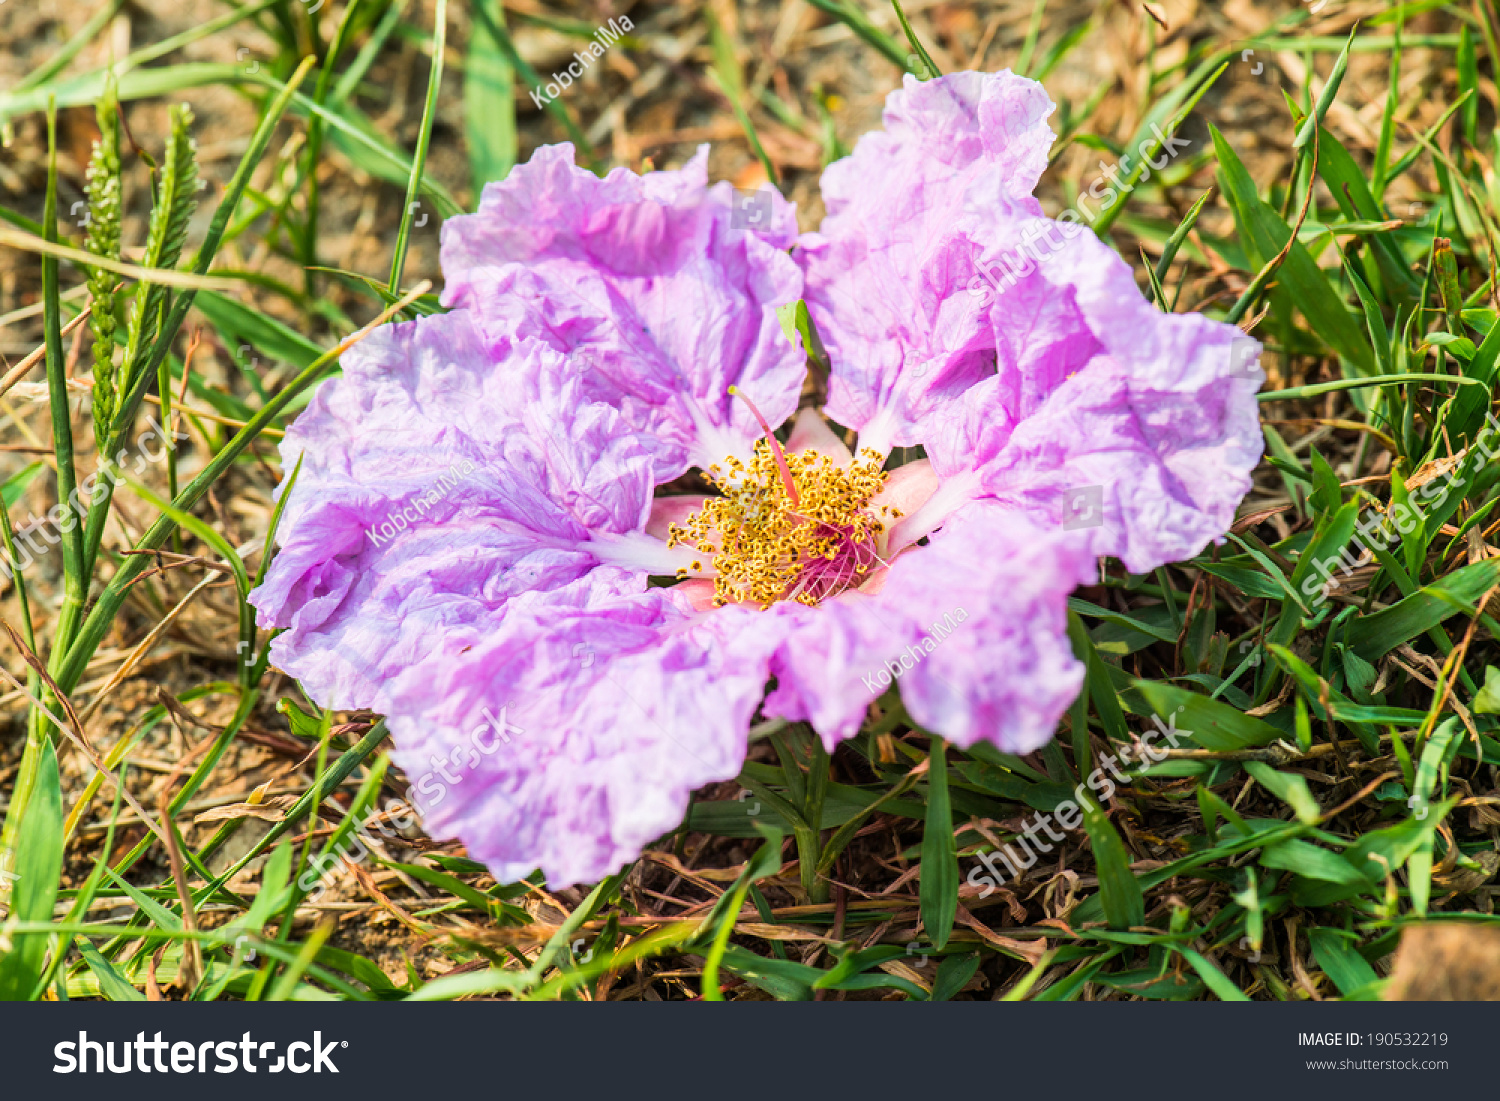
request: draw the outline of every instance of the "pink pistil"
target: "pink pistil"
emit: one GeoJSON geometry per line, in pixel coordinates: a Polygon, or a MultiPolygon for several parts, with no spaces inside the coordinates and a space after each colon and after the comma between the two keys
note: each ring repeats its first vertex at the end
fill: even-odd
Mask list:
{"type": "Polygon", "coordinates": [[[766,439],[771,447],[787,493],[794,505],[800,505],[800,498],[782,447],[778,440],[774,437],[771,427],[756,406],[746,394],[732,384],[728,389],[728,393],[744,402],[761,427],[766,439]]]}

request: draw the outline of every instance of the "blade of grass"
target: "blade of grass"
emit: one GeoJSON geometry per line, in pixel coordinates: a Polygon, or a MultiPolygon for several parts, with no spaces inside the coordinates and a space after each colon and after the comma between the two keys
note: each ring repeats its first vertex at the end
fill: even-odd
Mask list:
{"type": "Polygon", "coordinates": [[[853,33],[904,71],[911,71],[906,52],[896,40],[874,25],[864,13],[848,0],[807,0],[815,7],[833,16],[850,28],[853,33]]]}
{"type": "Polygon", "coordinates": [[[1429,373],[1405,373],[1371,378],[1343,379],[1274,391],[1261,392],[1256,395],[1258,401],[1295,400],[1322,395],[1326,393],[1417,382],[1438,382],[1461,385],[1484,385],[1480,380],[1458,376],[1429,373]]]}
{"type": "Polygon", "coordinates": [[[1181,246],[1193,229],[1207,201],[1212,194],[1212,188],[1208,188],[1196,201],[1168,239],[1154,270],[1154,280],[1157,285],[1164,285],[1170,266],[1181,246]]]}
{"type": "Polygon", "coordinates": [[[270,1001],[286,1001],[292,998],[297,986],[307,972],[322,947],[336,928],[336,922],[326,919],[318,925],[299,949],[295,958],[279,977],[269,996],[270,1001]]]}
{"type": "MultiPolygon", "coordinates": [[[[304,271],[304,290],[310,298],[317,293],[316,270],[319,264],[317,250],[319,231],[320,193],[319,166],[322,158],[323,136],[323,122],[317,115],[311,115],[308,122],[307,148],[303,173],[307,189],[307,209],[305,226],[301,236],[301,260],[304,271]]],[[[361,5],[361,0],[352,0],[346,7],[334,37],[325,55],[313,96],[314,102],[321,106],[326,104],[335,65],[343,51],[352,22],[361,5]]]]}
{"type": "MultiPolygon", "coordinates": [[[[484,5],[478,3],[472,10],[475,17],[483,24],[490,37],[511,67],[520,75],[523,83],[539,89],[544,83],[533,67],[520,56],[506,28],[492,19],[484,5]]],[[[544,109],[562,124],[582,156],[584,163],[592,167],[596,165],[597,158],[592,144],[562,101],[561,97],[546,100],[544,109]]]]}
{"type": "MultiPolygon", "coordinates": [[[[384,48],[391,35],[399,25],[411,0],[397,0],[387,5],[379,23],[363,44],[354,60],[341,76],[333,89],[332,102],[341,105],[350,99],[384,48]]],[[[475,14],[479,14],[479,4],[475,14]]]]}
{"type": "MultiPolygon", "coordinates": [[[[42,260],[43,323],[46,348],[46,370],[56,471],[58,501],[75,502],[77,485],[66,373],[66,361],[62,345],[58,257],[44,254],[42,260]]],[[[81,528],[75,515],[69,525],[59,525],[63,541],[65,581],[64,605],[60,610],[55,633],[65,646],[77,614],[81,611],[88,585],[81,528]]],[[[57,244],[57,115],[54,103],[48,110],[48,154],[47,188],[43,221],[45,239],[50,244],[57,244]]]]}
{"type": "MultiPolygon", "coordinates": [[[[1159,133],[1163,130],[1169,138],[1177,129],[1228,68],[1229,62],[1220,62],[1215,70],[1212,60],[1198,68],[1195,73],[1163,97],[1145,115],[1130,144],[1137,154],[1129,171],[1121,175],[1118,186],[1127,197],[1146,172],[1149,160],[1164,150],[1165,143],[1159,133]]],[[[1098,236],[1104,239],[1114,222],[1126,209],[1127,201],[1123,198],[1102,211],[1096,221],[1091,218],[1091,227],[1098,236]]]]}
{"type": "Polygon", "coordinates": [[[704,1001],[723,1001],[718,979],[719,968],[749,889],[757,879],[776,874],[781,868],[780,855],[782,836],[779,831],[763,827],[758,827],[766,841],[746,864],[733,889],[714,909],[709,918],[718,915],[718,925],[706,956],[701,979],[701,992],[704,1001]]]}
{"type": "Polygon", "coordinates": [[[1402,50],[1402,32],[1404,28],[1405,12],[1404,8],[1398,13],[1388,77],[1388,90],[1375,152],[1371,184],[1371,190],[1377,202],[1383,201],[1387,182],[1391,178],[1388,174],[1396,113],[1399,107],[1399,90],[1402,50]]]}
{"type": "Polygon", "coordinates": [[[403,213],[395,245],[388,290],[393,295],[398,293],[405,265],[414,214],[418,201],[423,173],[436,117],[437,102],[443,73],[447,31],[447,0],[437,0],[434,27],[434,41],[427,93],[403,208],[403,213]]]}
{"type": "Polygon", "coordinates": [[[487,28],[491,22],[504,27],[504,6],[497,0],[474,0],[475,9],[485,9],[487,18],[476,20],[472,30],[464,77],[465,129],[474,195],[476,205],[486,184],[504,179],[516,162],[518,151],[514,86],[516,72],[487,28]]]}
{"type": "Polygon", "coordinates": [[[744,105],[743,77],[735,49],[734,41],[710,8],[705,8],[705,17],[709,25],[715,67],[708,72],[729,103],[769,181],[774,185],[779,184],[779,175],[775,165],[766,152],[744,105]]]}
{"type": "Polygon", "coordinates": [[[1043,18],[1046,6],[1046,0],[1035,0],[1023,44],[1014,66],[1015,72],[1023,76],[1027,76],[1039,38],[1043,18]]]}
{"type": "Polygon", "coordinates": [[[155,286],[191,289],[236,290],[241,287],[241,279],[204,275],[172,270],[147,268],[95,255],[84,250],[61,244],[54,238],[39,238],[29,233],[0,226],[0,244],[21,250],[38,253],[55,263],[59,259],[69,260],[82,268],[97,267],[155,286]]]}
{"type": "MultiPolygon", "coordinates": [[[[44,254],[42,258],[43,317],[46,367],[58,500],[66,504],[69,525],[59,524],[63,541],[64,594],[54,626],[55,643],[49,673],[76,627],[88,590],[81,526],[69,503],[77,501],[77,494],[65,358],[62,350],[58,258],[44,254]]],[[[44,706],[33,706],[28,713],[26,740],[6,815],[0,830],[0,869],[6,868],[20,836],[24,815],[29,807],[45,754],[53,752],[46,708],[57,709],[56,696],[44,682],[32,694],[44,706]]],[[[55,103],[49,103],[47,122],[48,146],[47,186],[44,203],[43,233],[50,244],[57,240],[57,136],[55,103]]]]}
{"type": "Polygon", "coordinates": [[[1084,823],[1098,867],[1099,893],[1105,917],[1111,929],[1122,930],[1144,925],[1144,903],[1140,884],[1131,870],[1129,856],[1118,834],[1094,799],[1080,787],[1084,823]]]}
{"type": "Polygon", "coordinates": [[[921,915],[928,938],[936,949],[943,949],[950,938],[957,911],[959,872],[948,782],[945,741],[934,736],[929,755],[927,812],[923,832],[919,893],[921,915]]]}
{"type": "MultiPolygon", "coordinates": [[[[50,742],[42,745],[35,780],[28,794],[26,813],[27,828],[21,839],[17,856],[14,885],[2,884],[10,889],[10,920],[20,922],[51,922],[63,861],[61,792],[56,757],[50,742]]],[[[11,949],[0,958],[0,1000],[15,1001],[28,999],[41,976],[49,938],[47,934],[8,934],[11,949]]]]}
{"type": "Polygon", "coordinates": [[[936,79],[942,76],[942,73],[918,38],[898,0],[891,0],[900,25],[909,43],[925,68],[926,72],[926,79],[936,79]]]}

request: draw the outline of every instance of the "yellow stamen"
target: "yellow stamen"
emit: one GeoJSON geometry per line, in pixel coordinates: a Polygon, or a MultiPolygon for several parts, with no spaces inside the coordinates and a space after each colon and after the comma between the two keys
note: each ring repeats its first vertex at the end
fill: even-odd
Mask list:
{"type": "MultiPolygon", "coordinates": [[[[813,452],[787,455],[771,436],[757,441],[749,465],[731,456],[707,475],[722,496],[709,499],[702,509],[668,530],[668,546],[688,545],[715,556],[715,604],[744,603],[767,605],[785,599],[813,605],[861,582],[880,561],[877,542],[886,525],[867,507],[886,482],[881,455],[866,448],[852,464],[841,468],[830,457],[813,452]]],[[[900,516],[899,511],[884,507],[878,510],[883,516],[900,516]]]]}

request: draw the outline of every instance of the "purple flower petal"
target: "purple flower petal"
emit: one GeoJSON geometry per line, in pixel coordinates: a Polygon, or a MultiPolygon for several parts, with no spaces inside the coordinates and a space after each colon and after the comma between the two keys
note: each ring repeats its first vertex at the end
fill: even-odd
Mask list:
{"type": "Polygon", "coordinates": [[[544,148],[502,182],[487,186],[478,214],[448,220],[443,230],[444,302],[470,309],[498,359],[512,340],[539,340],[567,354],[569,370],[583,377],[586,397],[616,405],[632,424],[658,439],[657,476],[663,481],[734,454],[746,458],[760,430],[746,407],[727,394],[731,383],[743,389],[774,425],[792,415],[804,374],[804,354],[783,334],[774,309],[801,296],[801,272],[785,251],[795,239],[795,211],[769,188],[758,209],[737,217],[734,190],[724,183],[706,186],[707,147],[683,169],[639,176],[619,168],[603,179],[573,165],[570,145],[544,148]]]}
{"type": "Polygon", "coordinates": [[[785,640],[770,663],[778,687],[767,700],[766,714],[812,722],[829,748],[857,732],[869,705],[895,681],[909,713],[928,730],[965,747],[983,738],[1010,752],[1026,753],[1049,741],[1060,715],[1076,694],[1082,674],[1066,635],[1066,599],[1071,590],[1094,576],[1094,557],[1075,540],[1036,528],[1024,515],[991,502],[978,502],[956,512],[926,546],[910,549],[897,560],[877,593],[851,591],[814,608],[780,604],[748,627],[763,626],[767,638],[785,630],[785,640]]]}
{"type": "Polygon", "coordinates": [[[378,707],[386,683],[397,671],[431,653],[454,653],[492,630],[510,599],[578,587],[610,596],[644,588],[644,571],[636,558],[652,499],[651,451],[610,406],[580,402],[578,381],[559,369],[561,356],[537,344],[517,345],[502,371],[494,370],[463,310],[381,330],[344,356],[344,376],[324,385],[281,444],[284,468],[304,462],[279,532],[280,550],[252,599],[263,627],[288,629],[273,642],[273,659],[330,707],[378,707]]]}
{"type": "Polygon", "coordinates": [[[1082,686],[1083,672],[1067,636],[1067,597],[1077,586],[1096,579],[1094,555],[1076,542],[1034,527],[1026,517],[987,501],[960,510],[920,553],[914,551],[897,563],[880,597],[901,608],[928,612],[917,621],[933,623],[952,606],[964,609],[968,618],[901,679],[901,696],[910,715],[924,727],[963,747],[984,739],[1012,753],[1031,752],[1051,739],[1061,716],[1082,686]]]}
{"type": "Polygon", "coordinates": [[[597,880],[635,859],[645,846],[680,823],[694,789],[738,775],[745,753],[748,726],[764,691],[766,639],[731,628],[743,612],[705,618],[686,615],[661,589],[588,611],[555,603],[539,610],[515,608],[503,627],[454,660],[429,660],[399,676],[390,695],[388,721],[395,739],[395,757],[413,783],[413,798],[431,835],[457,837],[504,882],[520,880],[540,866],[552,888],[597,880]]]}
{"type": "Polygon", "coordinates": [[[828,413],[833,420],[861,431],[861,444],[880,450],[918,443],[920,421],[991,371],[993,342],[984,313],[968,290],[990,226],[1041,212],[1031,195],[1054,137],[1044,121],[1053,108],[1040,85],[1008,73],[962,73],[923,83],[911,77],[886,99],[885,131],[864,135],[852,155],[827,168],[822,179],[828,214],[819,233],[805,236],[798,255],[807,276],[806,301],[833,362],[828,413]]]}
{"type": "Polygon", "coordinates": [[[1237,329],[1194,314],[1164,315],[1140,296],[1128,266],[1094,235],[1080,233],[1036,266],[1034,273],[1002,291],[988,311],[996,336],[998,371],[935,415],[925,443],[940,478],[975,479],[976,490],[1032,512],[1040,524],[1069,527],[1095,554],[1118,556],[1136,573],[1192,556],[1228,528],[1263,448],[1255,399],[1261,374],[1245,363],[1260,346],[1237,329]]]}

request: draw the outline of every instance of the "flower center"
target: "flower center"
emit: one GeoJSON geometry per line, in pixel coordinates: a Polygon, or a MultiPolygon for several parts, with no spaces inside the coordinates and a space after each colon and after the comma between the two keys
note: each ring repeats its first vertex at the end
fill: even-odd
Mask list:
{"type": "Polygon", "coordinates": [[[849,466],[839,466],[829,456],[810,451],[787,455],[770,434],[757,441],[749,466],[732,456],[706,473],[719,493],[683,523],[670,525],[667,546],[688,545],[714,557],[716,606],[732,603],[770,604],[789,599],[812,606],[863,581],[872,569],[884,564],[879,555],[879,538],[887,529],[882,517],[900,517],[900,512],[888,506],[868,507],[886,481],[881,455],[866,448],[849,466]]]}

